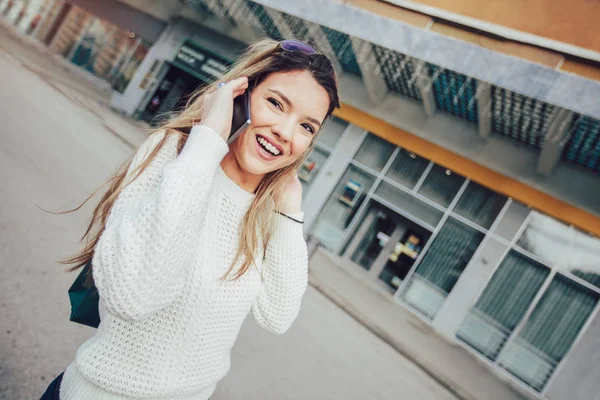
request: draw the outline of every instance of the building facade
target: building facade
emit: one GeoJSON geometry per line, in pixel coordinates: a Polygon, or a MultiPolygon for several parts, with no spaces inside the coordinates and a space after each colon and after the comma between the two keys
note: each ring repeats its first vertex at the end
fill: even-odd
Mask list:
{"type": "MultiPolygon", "coordinates": [[[[443,338],[477,355],[483,365],[505,377],[530,398],[594,399],[600,389],[597,338],[600,333],[600,96],[600,83],[593,80],[598,61],[595,49],[585,49],[576,56],[566,54],[571,70],[563,72],[546,53],[524,52],[522,42],[516,55],[513,47],[482,49],[482,42],[441,35],[440,20],[434,34],[429,29],[433,23],[424,13],[406,13],[388,2],[333,2],[315,9],[293,1],[193,1],[182,9],[154,11],[155,31],[150,39],[140,37],[103,7],[66,5],[57,0],[23,1],[0,0],[0,12],[26,34],[34,35],[71,62],[110,82],[113,88],[112,106],[121,112],[154,123],[171,112],[177,112],[194,89],[219,77],[249,43],[262,37],[295,38],[313,43],[333,60],[340,77],[343,106],[323,128],[316,148],[298,174],[304,187],[305,235],[332,255],[336,262],[378,293],[421,317],[443,338]],[[580,75],[573,75],[573,60],[591,54],[580,75]]],[[[126,5],[142,13],[144,2],[128,1],[126,5]]],[[[131,14],[130,27],[144,17],[131,14]]]]}

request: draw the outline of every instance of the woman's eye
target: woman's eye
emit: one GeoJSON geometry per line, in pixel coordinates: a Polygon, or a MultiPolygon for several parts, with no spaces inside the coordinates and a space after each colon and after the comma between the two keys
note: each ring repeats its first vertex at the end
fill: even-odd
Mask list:
{"type": "Polygon", "coordinates": [[[308,124],[302,124],[302,127],[307,131],[312,134],[316,133],[312,125],[308,124]]]}
{"type": "Polygon", "coordinates": [[[276,107],[281,110],[282,110],[282,107],[280,102],[273,98],[268,98],[267,100],[276,107]]]}

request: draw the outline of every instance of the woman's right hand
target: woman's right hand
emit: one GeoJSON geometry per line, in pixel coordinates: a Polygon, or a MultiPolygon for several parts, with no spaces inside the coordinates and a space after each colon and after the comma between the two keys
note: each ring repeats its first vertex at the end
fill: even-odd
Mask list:
{"type": "Polygon", "coordinates": [[[201,123],[217,132],[226,142],[230,134],[233,115],[233,100],[244,92],[248,87],[248,81],[247,77],[241,77],[226,83],[215,91],[204,96],[202,110],[201,123]]]}

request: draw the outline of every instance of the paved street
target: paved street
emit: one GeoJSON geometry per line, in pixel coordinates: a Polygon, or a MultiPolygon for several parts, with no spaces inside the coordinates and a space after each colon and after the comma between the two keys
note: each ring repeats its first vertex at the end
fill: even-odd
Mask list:
{"type": "MultiPolygon", "coordinates": [[[[100,185],[133,150],[130,144],[138,144],[144,137],[137,126],[112,113],[98,102],[103,96],[83,95],[75,77],[50,65],[33,68],[30,61],[44,62],[44,56],[37,56],[0,30],[0,118],[1,122],[0,166],[0,399],[37,399],[53,377],[62,371],[74,357],[76,349],[94,330],[68,322],[69,308],[67,290],[76,275],[64,273],[64,267],[54,263],[76,250],[91,210],[91,204],[75,214],[53,215],[41,210],[64,210],[75,206],[100,185]]],[[[219,400],[254,399],[409,399],[448,400],[456,399],[432,379],[313,289],[309,288],[300,316],[287,335],[274,336],[258,328],[250,318],[245,324],[232,356],[233,369],[220,385],[213,399],[219,400]]]]}

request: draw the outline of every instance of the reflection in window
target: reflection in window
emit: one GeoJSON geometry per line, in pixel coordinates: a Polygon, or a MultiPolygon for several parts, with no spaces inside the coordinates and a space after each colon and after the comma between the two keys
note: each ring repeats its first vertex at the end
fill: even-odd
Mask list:
{"type": "Polygon", "coordinates": [[[392,219],[388,215],[381,211],[372,210],[367,216],[363,222],[370,223],[369,228],[359,246],[351,257],[353,261],[360,265],[368,271],[377,258],[382,250],[388,242],[393,231],[396,225],[392,219]]]}
{"type": "Polygon", "coordinates": [[[569,271],[579,277],[600,288],[600,239],[583,233],[579,231],[575,230],[574,237],[569,256],[569,271]]]}
{"type": "Polygon", "coordinates": [[[365,139],[355,156],[354,159],[358,162],[377,171],[381,171],[384,166],[392,154],[395,148],[395,146],[388,142],[370,133],[365,139]]]}
{"type": "Polygon", "coordinates": [[[386,176],[403,185],[410,189],[414,188],[419,179],[422,175],[429,163],[429,161],[413,153],[403,149],[400,149],[388,172],[387,172],[386,176]]]}
{"type": "Polygon", "coordinates": [[[329,152],[318,147],[316,147],[307,158],[303,164],[298,171],[298,176],[302,185],[303,191],[303,195],[305,196],[313,182],[323,167],[329,156],[329,152]]]}
{"type": "Polygon", "coordinates": [[[519,239],[518,245],[546,261],[555,269],[571,273],[595,285],[600,287],[600,239],[592,237],[574,229],[547,216],[534,211],[530,214],[530,219],[522,235],[519,239]]]}
{"type": "Polygon", "coordinates": [[[345,231],[375,180],[373,176],[351,165],[348,168],[335,188],[331,196],[318,217],[312,232],[320,241],[322,245],[330,250],[335,250],[341,242],[345,231]]]}
{"type": "Polygon", "coordinates": [[[556,366],[568,352],[584,324],[592,312],[598,300],[599,295],[587,289],[564,276],[557,275],[540,300],[529,319],[515,341],[510,343],[500,357],[499,363],[511,373],[537,390],[541,390],[556,366]]]}
{"type": "Polygon", "coordinates": [[[445,207],[448,207],[454,198],[463,183],[465,178],[449,170],[438,165],[434,165],[428,174],[423,184],[418,192],[439,204],[445,207]]]}
{"type": "Polygon", "coordinates": [[[455,212],[460,215],[470,220],[487,229],[489,229],[499,213],[506,201],[505,197],[473,182],[470,182],[456,207],[455,212]]]}
{"type": "Polygon", "coordinates": [[[411,283],[404,296],[407,302],[428,316],[433,318],[441,306],[445,298],[452,289],[483,239],[483,234],[467,226],[456,220],[449,218],[442,228],[416,270],[414,279],[411,283]]]}
{"type": "Polygon", "coordinates": [[[550,271],[547,267],[535,262],[515,251],[510,251],[489,282],[478,301],[465,320],[457,335],[461,339],[490,359],[494,360],[511,333],[524,316],[532,301],[544,282],[550,271]]]}

